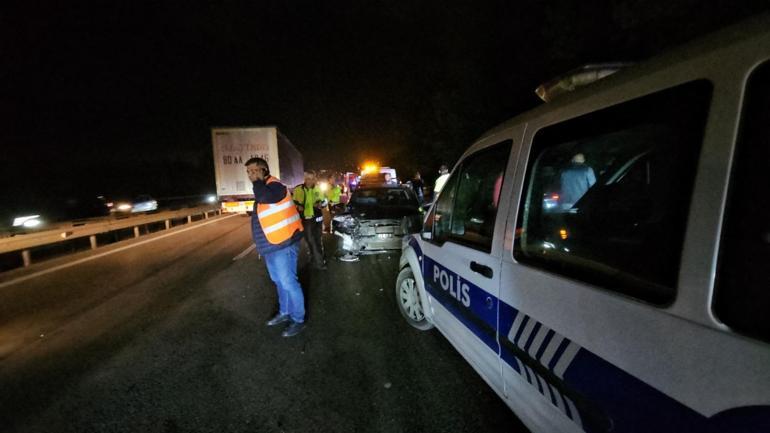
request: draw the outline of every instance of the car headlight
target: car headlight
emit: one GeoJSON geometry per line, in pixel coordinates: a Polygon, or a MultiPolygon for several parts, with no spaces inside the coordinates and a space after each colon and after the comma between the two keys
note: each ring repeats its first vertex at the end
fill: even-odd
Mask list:
{"type": "Polygon", "coordinates": [[[121,211],[125,211],[133,209],[131,204],[123,203],[117,205],[117,210],[121,211]]]}
{"type": "Polygon", "coordinates": [[[39,215],[28,215],[30,216],[25,216],[14,218],[13,227],[18,227],[33,228],[39,226],[42,222],[39,215]]]}
{"type": "Polygon", "coordinates": [[[345,230],[351,230],[356,228],[359,222],[353,217],[349,215],[339,215],[334,217],[333,216],[334,225],[339,228],[345,230]]]}

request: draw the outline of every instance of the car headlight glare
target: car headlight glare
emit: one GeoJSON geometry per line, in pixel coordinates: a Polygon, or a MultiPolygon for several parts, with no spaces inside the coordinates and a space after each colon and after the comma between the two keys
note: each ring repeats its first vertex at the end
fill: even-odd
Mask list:
{"type": "Polygon", "coordinates": [[[28,228],[37,226],[41,224],[40,215],[31,215],[25,216],[15,218],[12,225],[15,227],[23,226],[28,228]]]}

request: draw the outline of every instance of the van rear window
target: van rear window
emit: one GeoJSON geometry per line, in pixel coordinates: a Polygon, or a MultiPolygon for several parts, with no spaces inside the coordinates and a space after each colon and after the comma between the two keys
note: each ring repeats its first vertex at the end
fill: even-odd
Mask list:
{"type": "Polygon", "coordinates": [[[671,302],[675,295],[686,223],[692,191],[712,90],[709,81],[699,80],[665,90],[544,128],[534,135],[525,182],[524,195],[518,217],[514,257],[520,262],[593,284],[659,305],[671,302]]]}
{"type": "Polygon", "coordinates": [[[745,92],[745,101],[736,152],[732,169],[726,216],[723,228],[715,298],[715,313],[723,322],[739,332],[770,341],[770,273],[767,268],[770,263],[770,195],[765,188],[770,186],[770,62],[765,62],[750,75],[745,92]]]}

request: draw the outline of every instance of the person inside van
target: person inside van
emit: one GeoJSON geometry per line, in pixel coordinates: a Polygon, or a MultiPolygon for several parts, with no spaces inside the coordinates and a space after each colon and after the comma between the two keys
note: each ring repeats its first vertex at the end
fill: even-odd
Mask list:
{"type": "Polygon", "coordinates": [[[567,168],[560,173],[560,201],[562,209],[566,210],[571,208],[586,192],[596,182],[596,178],[593,169],[585,163],[585,156],[581,153],[576,153],[567,168]]]}

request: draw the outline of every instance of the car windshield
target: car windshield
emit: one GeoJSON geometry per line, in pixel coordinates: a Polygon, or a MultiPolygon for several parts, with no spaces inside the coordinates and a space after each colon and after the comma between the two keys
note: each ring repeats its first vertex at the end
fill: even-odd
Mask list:
{"type": "Polygon", "coordinates": [[[358,189],[353,195],[351,201],[353,205],[376,206],[419,206],[415,197],[409,194],[406,190],[398,188],[373,188],[371,189],[358,189]]]}

